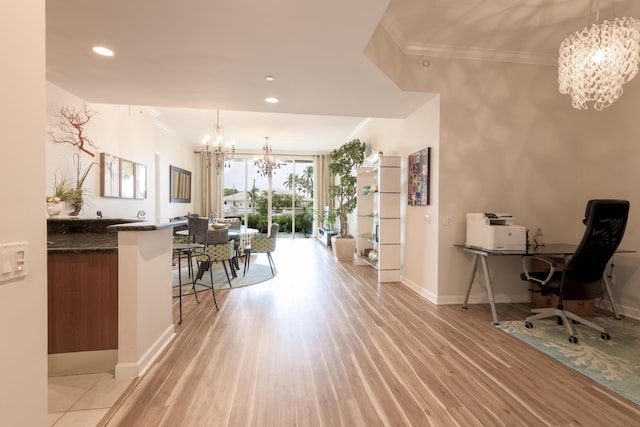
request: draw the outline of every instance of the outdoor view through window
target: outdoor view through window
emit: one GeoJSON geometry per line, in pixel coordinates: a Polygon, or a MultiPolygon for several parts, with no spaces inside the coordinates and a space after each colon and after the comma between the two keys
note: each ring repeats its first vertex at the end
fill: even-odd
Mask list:
{"type": "Polygon", "coordinates": [[[267,232],[269,198],[271,198],[271,208],[272,222],[280,225],[279,236],[289,234],[293,237],[306,237],[312,235],[312,227],[315,211],[313,204],[313,196],[314,174],[312,160],[280,160],[281,166],[274,173],[272,179],[272,191],[269,193],[269,181],[267,177],[260,176],[253,163],[253,159],[234,159],[228,162],[229,167],[224,167],[224,187],[223,210],[220,214],[226,217],[240,216],[250,228],[256,228],[261,232],[267,232]]]}

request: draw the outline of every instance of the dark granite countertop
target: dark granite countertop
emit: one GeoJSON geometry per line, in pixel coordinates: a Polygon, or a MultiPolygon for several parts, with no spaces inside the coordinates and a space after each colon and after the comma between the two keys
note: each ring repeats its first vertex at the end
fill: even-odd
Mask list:
{"type": "Polygon", "coordinates": [[[127,231],[153,231],[183,225],[187,221],[181,221],[162,223],[155,223],[129,219],[48,219],[47,245],[49,253],[76,253],[91,252],[116,253],[118,248],[118,232],[127,231]]]}
{"type": "Polygon", "coordinates": [[[49,253],[73,253],[96,252],[112,253],[117,252],[118,243],[117,238],[117,233],[111,233],[84,233],[62,234],[47,234],[47,247],[49,253]]]}
{"type": "Polygon", "coordinates": [[[150,231],[171,228],[185,224],[186,224],[186,221],[176,221],[174,222],[163,222],[159,223],[149,222],[144,222],[126,223],[110,225],[107,228],[107,230],[112,231],[150,231]]]}

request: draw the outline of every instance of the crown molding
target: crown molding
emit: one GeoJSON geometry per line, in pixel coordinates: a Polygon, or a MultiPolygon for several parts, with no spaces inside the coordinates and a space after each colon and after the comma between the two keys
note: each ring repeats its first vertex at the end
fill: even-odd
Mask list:
{"type": "Polygon", "coordinates": [[[501,62],[524,64],[530,65],[553,66],[558,66],[558,56],[554,55],[535,53],[473,47],[464,47],[447,45],[412,43],[407,42],[402,36],[402,32],[398,30],[391,19],[384,17],[380,24],[402,52],[406,55],[416,56],[433,57],[452,58],[470,60],[501,62]]]}
{"type": "Polygon", "coordinates": [[[485,61],[514,63],[531,65],[552,66],[558,66],[558,60],[557,56],[528,52],[522,52],[494,49],[471,47],[463,47],[442,45],[420,44],[412,44],[414,45],[402,46],[403,53],[407,55],[433,57],[455,58],[459,59],[485,61]]]}

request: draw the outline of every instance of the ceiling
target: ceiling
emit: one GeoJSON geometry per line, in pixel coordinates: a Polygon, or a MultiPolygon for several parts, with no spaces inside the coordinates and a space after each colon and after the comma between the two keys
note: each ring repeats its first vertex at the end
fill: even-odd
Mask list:
{"type": "MultiPolygon", "coordinates": [[[[327,151],[345,142],[366,117],[404,118],[426,102],[431,94],[404,92],[362,53],[374,30],[381,23],[406,55],[416,55],[417,60],[448,57],[556,65],[558,46],[566,36],[594,22],[596,0],[285,0],[274,2],[251,0],[111,0],[102,2],[82,0],[46,0],[47,80],[90,102],[151,106],[159,121],[195,145],[214,127],[217,109],[227,137],[236,139],[238,149],[258,150],[267,135],[275,152],[327,151]],[[93,45],[107,46],[116,52],[112,58],[99,57],[90,50],[93,45]],[[266,104],[264,97],[279,97],[279,104],[266,104]],[[267,74],[275,77],[275,81],[265,81],[267,74]]],[[[614,15],[640,17],[640,0],[616,0],[614,15]]],[[[611,0],[600,1],[600,20],[613,18],[611,0]]]]}

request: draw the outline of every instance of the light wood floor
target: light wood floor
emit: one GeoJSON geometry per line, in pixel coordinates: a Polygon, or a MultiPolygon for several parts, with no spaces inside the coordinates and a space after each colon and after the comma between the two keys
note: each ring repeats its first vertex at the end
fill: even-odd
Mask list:
{"type": "MultiPolygon", "coordinates": [[[[279,272],[275,279],[255,286],[218,292],[220,311],[215,312],[210,294],[204,293],[199,305],[191,298],[186,299],[183,325],[176,325],[177,339],[145,376],[138,380],[103,420],[102,425],[117,426],[532,426],[631,426],[640,424],[640,408],[492,326],[489,305],[475,305],[464,311],[460,306],[435,306],[401,284],[376,284],[373,268],[334,261],[328,250],[317,241],[300,239],[295,241],[279,241],[274,257],[279,272]]],[[[498,305],[500,319],[524,319],[527,305],[498,305]]]]}

